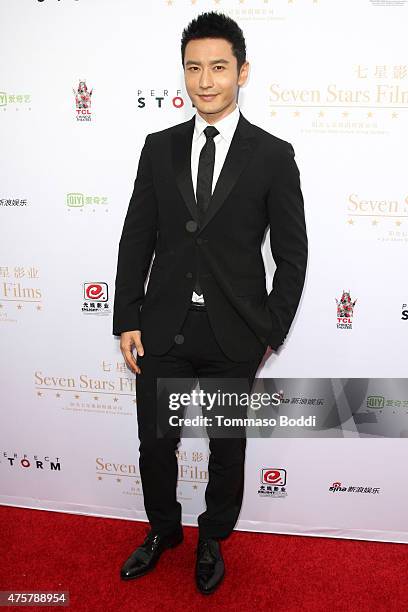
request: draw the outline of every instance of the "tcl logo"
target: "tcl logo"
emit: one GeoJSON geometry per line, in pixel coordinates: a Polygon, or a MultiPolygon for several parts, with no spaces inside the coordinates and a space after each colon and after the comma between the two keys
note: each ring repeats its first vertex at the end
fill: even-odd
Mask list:
{"type": "Polygon", "coordinates": [[[104,302],[108,301],[108,287],[107,283],[102,282],[98,283],[84,283],[84,299],[90,301],[104,302]]]}
{"type": "Polygon", "coordinates": [[[282,486],[286,484],[286,470],[282,469],[265,468],[261,470],[261,484],[270,484],[282,486]]]}

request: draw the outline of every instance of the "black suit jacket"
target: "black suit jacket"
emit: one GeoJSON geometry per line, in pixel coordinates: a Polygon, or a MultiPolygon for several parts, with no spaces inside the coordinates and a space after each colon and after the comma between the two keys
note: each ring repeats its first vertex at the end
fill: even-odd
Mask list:
{"type": "Polygon", "coordinates": [[[140,157],[138,169],[119,244],[113,318],[113,334],[119,335],[124,331],[141,330],[145,350],[157,355],[167,352],[179,334],[191,300],[197,268],[212,329],[223,351],[234,361],[246,361],[253,358],[269,345],[275,350],[284,341],[296,312],[303,288],[307,259],[307,238],[299,174],[292,145],[249,122],[240,111],[239,120],[205,217],[200,221],[192,183],[191,168],[191,149],[195,118],[147,135],[140,157]],[[270,247],[277,267],[273,279],[273,288],[268,296],[261,247],[268,224],[270,228],[270,247]],[[146,292],[145,285],[153,253],[155,255],[146,292]]]}

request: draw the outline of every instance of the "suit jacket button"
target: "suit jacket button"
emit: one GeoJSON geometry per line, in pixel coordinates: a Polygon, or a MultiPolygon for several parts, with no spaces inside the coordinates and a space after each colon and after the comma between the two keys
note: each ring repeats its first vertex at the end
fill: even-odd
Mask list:
{"type": "Polygon", "coordinates": [[[185,226],[187,231],[192,233],[196,231],[198,226],[198,224],[193,220],[189,220],[186,224],[185,226]]]}
{"type": "Polygon", "coordinates": [[[193,275],[192,272],[187,272],[186,275],[187,278],[192,278],[193,275]]]}
{"type": "Polygon", "coordinates": [[[177,334],[174,339],[177,345],[178,344],[182,344],[184,341],[184,336],[181,334],[177,334]]]}
{"type": "Polygon", "coordinates": [[[200,245],[203,243],[203,239],[199,237],[200,238],[197,238],[196,242],[199,246],[200,245]]]}

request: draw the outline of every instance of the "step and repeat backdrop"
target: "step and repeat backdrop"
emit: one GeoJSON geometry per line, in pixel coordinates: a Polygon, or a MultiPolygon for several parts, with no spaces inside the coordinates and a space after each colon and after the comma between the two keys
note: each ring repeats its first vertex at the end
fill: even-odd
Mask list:
{"type": "MultiPolygon", "coordinates": [[[[1,144],[0,195],[0,332],[1,343],[0,504],[146,521],[138,466],[135,376],[125,365],[117,337],[112,335],[112,314],[118,245],[145,135],[189,119],[195,111],[185,91],[180,46],[182,30],[198,13],[213,9],[237,20],[246,37],[250,76],[237,101],[246,119],[293,144],[301,177],[311,252],[304,292],[291,332],[279,353],[266,356],[258,371],[258,390],[278,390],[284,399],[280,414],[290,415],[295,426],[264,428],[248,439],[244,503],[237,528],[251,531],[408,542],[408,494],[405,487],[405,469],[408,459],[408,385],[405,377],[408,322],[407,248],[408,244],[408,188],[406,166],[408,107],[407,1],[403,0],[148,0],[1,0],[0,7],[1,38],[0,107],[1,144]],[[295,419],[311,413],[321,415],[317,425],[305,427],[295,419]]],[[[183,505],[184,525],[193,525],[204,507],[209,440],[201,436],[184,438],[179,448],[179,498],[183,505]]],[[[269,290],[275,270],[267,234],[263,247],[269,290]]]]}

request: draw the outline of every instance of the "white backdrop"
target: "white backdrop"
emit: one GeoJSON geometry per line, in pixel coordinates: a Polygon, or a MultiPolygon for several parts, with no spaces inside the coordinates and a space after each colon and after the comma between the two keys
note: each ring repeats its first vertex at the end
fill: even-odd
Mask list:
{"type": "MultiPolygon", "coordinates": [[[[301,175],[311,255],[304,293],[292,330],[279,354],[270,356],[257,373],[259,377],[397,378],[406,376],[407,288],[408,194],[406,168],[408,81],[406,43],[407,3],[371,0],[220,0],[216,2],[178,0],[135,2],[131,0],[1,0],[1,77],[0,82],[1,166],[0,209],[1,218],[0,299],[1,366],[0,499],[1,504],[123,518],[145,519],[139,477],[134,375],[125,367],[117,339],[112,334],[112,308],[118,244],[145,135],[188,119],[194,112],[184,88],[180,51],[181,31],[194,16],[206,10],[220,10],[237,20],[246,37],[250,77],[238,100],[245,118],[293,144],[301,175]],[[356,303],[347,328],[338,328],[336,302],[346,290],[356,303]],[[91,108],[77,115],[74,91],[82,79],[91,93],[91,108]]],[[[345,429],[340,437],[249,439],[247,452],[245,498],[237,529],[408,542],[408,495],[404,486],[408,449],[405,437],[363,439],[345,429]]],[[[208,447],[206,441],[185,439],[180,448],[179,499],[183,502],[185,524],[194,525],[203,505],[208,447]]],[[[380,400],[383,417],[406,419],[408,401],[390,387],[380,400]]],[[[270,287],[274,268],[266,237],[264,251],[270,287]]],[[[373,401],[365,398],[368,412],[373,401]]]]}

